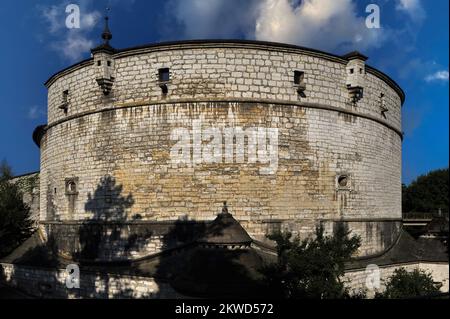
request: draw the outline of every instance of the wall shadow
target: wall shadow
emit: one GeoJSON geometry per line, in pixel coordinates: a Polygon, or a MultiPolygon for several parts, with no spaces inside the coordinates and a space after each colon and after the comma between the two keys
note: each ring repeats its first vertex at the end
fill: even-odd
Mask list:
{"type": "Polygon", "coordinates": [[[65,268],[69,262],[59,256],[58,242],[54,237],[50,235],[46,242],[37,244],[34,242],[19,248],[24,250],[24,252],[19,252],[18,256],[11,262],[15,266],[11,275],[11,279],[7,284],[22,291],[31,296],[42,298],[54,298],[63,299],[68,297],[68,293],[64,284],[60,284],[58,276],[58,269],[65,268]]]}
{"type": "Polygon", "coordinates": [[[64,265],[59,257],[59,252],[58,243],[56,239],[50,234],[46,242],[36,245],[27,249],[27,250],[12,262],[15,264],[27,266],[57,269],[64,265]]]}
{"type": "Polygon", "coordinates": [[[108,251],[113,254],[114,248],[119,249],[118,242],[121,238],[122,223],[127,220],[127,211],[134,203],[132,195],[124,196],[121,194],[123,189],[122,185],[117,185],[115,179],[111,176],[107,175],[102,177],[93,194],[89,193],[87,202],[85,204],[85,211],[92,213],[92,217],[84,222],[79,229],[79,239],[80,249],[73,254],[74,259],[81,260],[94,260],[102,257],[100,253],[108,251]]]}
{"type": "Polygon", "coordinates": [[[123,186],[118,184],[114,177],[107,175],[102,177],[93,193],[88,194],[88,199],[84,206],[85,210],[93,215],[82,223],[52,223],[48,229],[48,242],[31,248],[15,261],[19,265],[38,267],[53,271],[48,277],[33,284],[32,290],[38,297],[51,298],[83,297],[90,298],[220,298],[246,298],[267,296],[258,271],[265,260],[251,245],[226,245],[215,242],[213,238],[234,237],[226,233],[229,225],[218,222],[218,218],[212,222],[189,220],[187,215],[174,222],[150,223],[137,214],[128,219],[127,213],[134,204],[133,194],[123,195],[123,186]],[[64,269],[70,262],[80,266],[80,283],[83,291],[69,290],[58,276],[57,269],[64,269]],[[141,249],[146,252],[148,241],[153,235],[161,241],[161,253],[136,259],[130,254],[141,249]],[[155,281],[155,288],[143,293],[138,290],[134,282],[123,279],[128,275],[146,277],[155,281]]]}
{"type": "Polygon", "coordinates": [[[229,245],[214,243],[214,238],[220,238],[227,235],[227,225],[221,225],[217,218],[214,222],[188,221],[186,217],[177,221],[163,239],[163,246],[169,249],[160,256],[158,261],[155,265],[154,274],[155,280],[159,285],[168,284],[177,292],[186,297],[199,298],[244,298],[263,297],[267,295],[258,270],[266,261],[252,248],[238,245],[229,245]],[[175,249],[171,248],[175,239],[184,244],[175,249]]]}

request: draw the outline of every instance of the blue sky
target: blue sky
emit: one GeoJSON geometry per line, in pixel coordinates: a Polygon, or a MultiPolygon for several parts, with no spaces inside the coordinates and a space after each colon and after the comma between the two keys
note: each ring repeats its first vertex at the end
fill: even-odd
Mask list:
{"type": "Polygon", "coordinates": [[[53,73],[89,56],[89,49],[99,43],[103,23],[101,19],[106,7],[110,7],[111,27],[113,34],[112,46],[121,48],[159,41],[207,38],[233,38],[265,40],[298,44],[341,54],[357,49],[369,56],[368,64],[378,68],[396,80],[405,91],[407,97],[403,109],[403,128],[405,135],[403,146],[403,182],[408,183],[417,176],[437,168],[448,167],[449,137],[449,77],[448,68],[449,46],[448,0],[280,0],[165,0],[157,1],[135,0],[85,0],[61,1],[1,0],[0,5],[0,37],[2,41],[0,53],[0,159],[5,159],[12,165],[15,175],[39,170],[39,151],[32,141],[31,134],[35,127],[46,122],[46,89],[43,84],[53,73]],[[80,29],[67,29],[65,8],[70,3],[80,5],[81,21],[80,29]],[[376,29],[365,28],[366,6],[372,3],[379,6],[381,27],[376,29]]]}

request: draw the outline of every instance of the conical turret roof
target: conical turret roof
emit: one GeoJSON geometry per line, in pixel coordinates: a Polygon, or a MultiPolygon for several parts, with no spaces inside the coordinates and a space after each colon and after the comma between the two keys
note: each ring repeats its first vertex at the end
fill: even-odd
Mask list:
{"type": "Polygon", "coordinates": [[[204,234],[197,242],[201,243],[216,245],[249,245],[252,241],[249,235],[236,219],[229,212],[225,201],[225,203],[221,213],[217,215],[216,219],[208,226],[204,234]]]}

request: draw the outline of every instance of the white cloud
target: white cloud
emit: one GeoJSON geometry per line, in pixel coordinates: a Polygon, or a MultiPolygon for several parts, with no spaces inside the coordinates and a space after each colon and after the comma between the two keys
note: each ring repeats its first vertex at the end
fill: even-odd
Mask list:
{"type": "Polygon", "coordinates": [[[246,38],[295,44],[327,50],[341,50],[358,49],[363,50],[369,47],[378,47],[387,36],[389,32],[384,29],[368,29],[365,25],[366,14],[363,9],[360,14],[356,14],[356,5],[354,0],[295,0],[254,0],[248,1],[226,0],[172,0],[169,4],[167,12],[174,15],[177,21],[181,26],[185,38],[217,38],[242,36],[246,38]]]}
{"type": "Polygon", "coordinates": [[[92,49],[95,45],[100,43],[99,35],[96,35],[98,40],[94,40],[91,32],[99,23],[101,16],[100,11],[88,9],[92,6],[92,0],[82,0],[78,3],[80,7],[80,28],[68,29],[65,24],[67,14],[65,10],[68,3],[64,2],[59,5],[43,6],[38,6],[38,11],[42,20],[47,25],[48,35],[39,34],[38,36],[41,40],[47,42],[50,48],[58,53],[62,57],[70,62],[75,62],[80,59],[92,49]]]}
{"type": "MultiPolygon", "coordinates": [[[[248,0],[244,1],[238,0],[174,0],[169,1],[166,10],[168,16],[173,15],[182,28],[182,34],[177,30],[178,35],[184,38],[220,38],[229,37],[234,34],[239,33],[247,37],[248,33],[252,33],[260,0],[248,0]]],[[[172,23],[172,19],[168,19],[172,23]]]]}
{"type": "Polygon", "coordinates": [[[64,20],[59,16],[61,15],[60,11],[61,11],[59,7],[55,5],[54,5],[47,7],[39,6],[39,9],[41,13],[41,15],[44,21],[48,24],[48,28],[49,32],[53,34],[56,33],[61,30],[64,26],[64,20]]]}
{"type": "Polygon", "coordinates": [[[428,82],[433,82],[437,81],[442,82],[448,82],[449,80],[449,71],[445,70],[440,70],[442,71],[438,71],[425,77],[425,81],[428,82]]]}
{"type": "Polygon", "coordinates": [[[93,29],[98,23],[101,17],[101,16],[100,12],[96,11],[91,11],[93,12],[88,12],[80,15],[80,28],[85,30],[82,31],[89,31],[93,29]]]}
{"type": "Polygon", "coordinates": [[[34,105],[30,107],[27,112],[27,117],[32,120],[37,119],[45,115],[45,113],[44,109],[36,105],[34,105]]]}
{"type": "Polygon", "coordinates": [[[86,52],[89,52],[95,45],[94,41],[83,35],[75,32],[69,32],[67,37],[65,39],[53,42],[51,45],[52,49],[60,53],[63,57],[72,62],[80,60],[86,52]]]}
{"type": "Polygon", "coordinates": [[[411,17],[413,21],[417,22],[421,22],[426,17],[426,13],[422,6],[420,0],[397,0],[398,2],[396,8],[397,10],[405,12],[411,17]]]}
{"type": "Polygon", "coordinates": [[[360,16],[356,13],[355,4],[350,0],[305,0],[296,6],[288,0],[265,0],[260,8],[260,13],[256,21],[255,34],[256,39],[291,43],[329,50],[342,49],[351,49],[356,48],[361,50],[380,45],[384,38],[385,30],[379,29],[368,29],[365,25],[365,16],[360,16]]]}

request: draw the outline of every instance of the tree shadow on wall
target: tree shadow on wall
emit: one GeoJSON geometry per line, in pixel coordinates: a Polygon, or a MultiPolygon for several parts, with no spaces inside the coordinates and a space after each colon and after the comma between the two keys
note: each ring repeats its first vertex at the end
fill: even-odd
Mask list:
{"type": "Polygon", "coordinates": [[[92,217],[82,223],[79,229],[79,240],[80,246],[79,251],[73,253],[73,258],[79,260],[90,260],[92,261],[104,258],[112,258],[115,253],[126,247],[121,239],[122,235],[123,223],[127,221],[127,209],[131,208],[134,203],[134,200],[131,194],[122,196],[123,186],[117,184],[115,178],[109,175],[107,175],[101,178],[93,194],[89,193],[87,202],[85,204],[85,211],[91,213],[92,217]]]}

